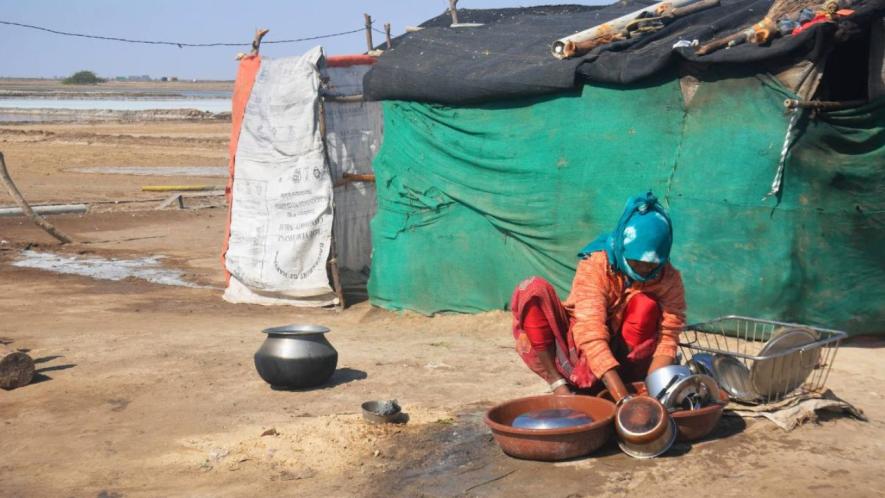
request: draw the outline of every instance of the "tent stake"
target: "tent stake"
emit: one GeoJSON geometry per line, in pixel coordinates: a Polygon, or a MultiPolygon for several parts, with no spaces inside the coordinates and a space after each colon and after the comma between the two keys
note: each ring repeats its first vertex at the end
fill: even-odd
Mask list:
{"type": "Polygon", "coordinates": [[[30,218],[32,222],[63,244],[72,242],[72,239],[42,217],[34,212],[15,185],[10,176],[7,170],[3,153],[0,151],[0,179],[13,199],[20,208],[24,214],[30,218]]]}

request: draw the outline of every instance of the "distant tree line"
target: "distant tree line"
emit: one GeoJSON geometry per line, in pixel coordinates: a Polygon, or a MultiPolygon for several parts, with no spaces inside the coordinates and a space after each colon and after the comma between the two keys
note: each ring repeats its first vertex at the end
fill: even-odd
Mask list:
{"type": "Polygon", "coordinates": [[[63,84],[78,85],[92,85],[105,82],[106,80],[99,77],[92,71],[83,70],[75,73],[62,81],[63,84]]]}

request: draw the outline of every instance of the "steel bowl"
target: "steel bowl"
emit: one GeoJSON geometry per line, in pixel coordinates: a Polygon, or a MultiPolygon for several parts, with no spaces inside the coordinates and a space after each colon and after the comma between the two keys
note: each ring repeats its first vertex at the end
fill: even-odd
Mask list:
{"type": "Polygon", "coordinates": [[[398,403],[396,400],[374,400],[362,403],[361,407],[363,419],[367,422],[371,424],[404,423],[407,420],[398,403]]]}
{"type": "Polygon", "coordinates": [[[668,414],[666,421],[666,429],[660,438],[646,443],[632,443],[623,439],[619,439],[618,445],[622,451],[633,458],[642,459],[647,459],[654,458],[661,455],[670,449],[676,441],[678,434],[677,426],[675,421],[672,416],[668,414]]]}
{"type": "Polygon", "coordinates": [[[495,440],[506,454],[518,458],[545,461],[556,461],[589,455],[604,445],[611,436],[616,405],[610,401],[595,397],[579,395],[545,395],[516,399],[497,405],[487,412],[484,421],[491,430],[495,440]],[[593,421],[586,425],[555,429],[538,430],[513,427],[513,421],[520,415],[530,411],[562,408],[575,410],[587,414],[593,421]]]}
{"type": "Polygon", "coordinates": [[[667,365],[656,370],[647,375],[645,381],[649,396],[660,399],[668,388],[682,378],[688,377],[692,375],[691,371],[688,367],[681,365],[667,365]]]}
{"type": "Polygon", "coordinates": [[[266,339],[254,356],[255,366],[261,378],[275,388],[282,389],[296,389],[314,387],[325,383],[333,374],[337,365],[338,353],[325,337],[330,329],[317,325],[294,324],[285,326],[265,329],[266,339]]]}
{"type": "Polygon", "coordinates": [[[615,427],[618,438],[618,445],[625,453],[633,457],[642,459],[653,458],[666,452],[674,443],[678,432],[675,422],[670,414],[659,401],[651,397],[639,395],[628,399],[619,405],[615,420],[615,427]]]}
{"type": "MultiPolygon", "coordinates": [[[[723,411],[729,400],[729,395],[724,390],[720,390],[718,400],[697,410],[681,410],[669,413],[677,425],[678,432],[677,441],[687,442],[703,438],[713,431],[721,418],[723,411]]],[[[646,394],[646,388],[644,382],[634,382],[627,385],[629,394],[646,394]]],[[[602,398],[613,401],[612,395],[605,388],[597,395],[602,398]]]]}

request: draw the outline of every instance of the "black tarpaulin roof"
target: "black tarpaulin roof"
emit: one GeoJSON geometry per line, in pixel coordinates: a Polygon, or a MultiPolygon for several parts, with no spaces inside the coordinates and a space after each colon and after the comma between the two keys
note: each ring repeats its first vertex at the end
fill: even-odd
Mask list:
{"type": "Polygon", "coordinates": [[[458,9],[460,23],[484,23],[481,27],[450,28],[450,16],[445,13],[422,24],[423,30],[403,35],[394,40],[394,46],[383,54],[364,80],[364,94],[368,100],[408,100],[462,104],[559,92],[587,82],[622,85],[641,82],[683,60],[714,64],[749,64],[778,59],[818,59],[830,45],[857,33],[864,32],[872,19],[881,19],[885,10],[885,0],[862,0],[851,6],[856,13],[838,23],[821,24],[798,35],[777,38],[767,45],[744,44],[697,57],[692,48],[672,48],[679,39],[707,41],[731,33],[761,20],[772,4],[772,0],[722,0],[720,5],[676,20],[659,31],[643,36],[598,47],[585,56],[560,61],[550,54],[552,41],[611,20],[655,3],[650,1],[627,0],[603,7],[565,5],[483,10],[458,9]]]}

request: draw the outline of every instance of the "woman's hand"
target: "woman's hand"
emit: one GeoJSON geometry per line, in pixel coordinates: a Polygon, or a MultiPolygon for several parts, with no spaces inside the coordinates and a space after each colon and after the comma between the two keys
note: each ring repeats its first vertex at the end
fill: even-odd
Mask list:
{"type": "Polygon", "coordinates": [[[555,395],[566,395],[573,394],[571,390],[568,385],[561,385],[563,386],[559,386],[551,392],[555,395]]]}
{"type": "Polygon", "coordinates": [[[674,363],[674,359],[668,356],[654,356],[650,365],[648,372],[649,374],[660,368],[670,365],[674,363]]]}
{"type": "Polygon", "coordinates": [[[603,382],[616,403],[629,394],[627,389],[619,375],[615,369],[611,369],[603,374],[602,379],[603,382]]]}

